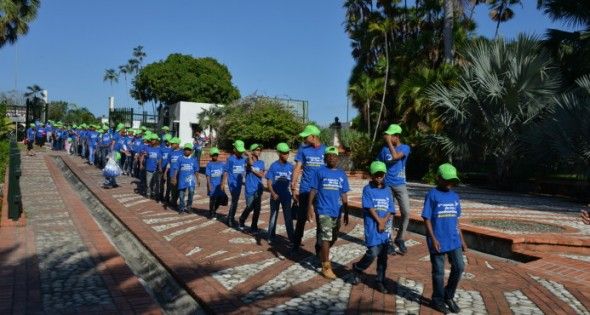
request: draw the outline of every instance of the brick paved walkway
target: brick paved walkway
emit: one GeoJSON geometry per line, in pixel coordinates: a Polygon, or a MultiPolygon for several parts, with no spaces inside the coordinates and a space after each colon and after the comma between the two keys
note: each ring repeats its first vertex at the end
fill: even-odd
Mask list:
{"type": "Polygon", "coordinates": [[[155,301],[150,297],[97,225],[80,199],[63,177],[53,161],[44,152],[32,157],[23,156],[21,184],[23,206],[25,210],[26,227],[2,226],[0,230],[0,314],[46,313],[51,314],[76,313],[84,314],[161,313],[155,301]]]}
{"type": "MultiPolygon", "coordinates": [[[[208,201],[201,186],[196,196],[193,214],[180,215],[162,205],[146,199],[134,192],[135,178],[119,177],[120,188],[107,190],[100,188],[102,178],[99,170],[83,163],[78,157],[64,157],[65,162],[113,214],[127,226],[160,260],[175,278],[183,283],[188,292],[204,303],[208,310],[217,313],[345,313],[352,314],[362,312],[412,314],[428,314],[433,312],[427,305],[431,293],[430,266],[423,236],[410,233],[409,252],[406,256],[390,256],[387,287],[395,294],[385,295],[373,290],[375,267],[370,268],[362,284],[353,287],[344,281],[350,276],[350,265],[364,254],[362,220],[353,217],[331,252],[332,260],[337,267],[335,272],[341,279],[329,281],[318,275],[318,263],[312,253],[316,227],[306,225],[304,252],[296,256],[289,256],[286,239],[282,239],[270,248],[264,239],[264,233],[254,235],[228,228],[223,223],[205,218],[208,201]]],[[[581,253],[560,256],[548,254],[538,255],[542,259],[526,264],[506,260],[472,251],[466,254],[466,270],[458,294],[458,301],[465,314],[590,314],[590,254],[587,247],[577,246],[581,253]],[[546,270],[542,267],[544,263],[559,264],[559,268],[546,270]],[[577,276],[563,276],[560,270],[577,272],[577,276]]],[[[589,234],[587,228],[577,223],[576,205],[543,198],[533,198],[461,188],[466,217],[487,216],[501,216],[508,217],[525,216],[529,219],[539,215],[539,220],[548,220],[552,217],[571,227],[567,232],[583,240],[589,234]],[[502,214],[491,214],[496,210],[503,210],[502,214]]],[[[411,185],[414,213],[420,207],[426,186],[411,185]]],[[[268,196],[265,192],[259,227],[267,227],[269,210],[268,196]]],[[[284,225],[279,217],[278,234],[285,235],[284,225]]],[[[353,182],[357,190],[362,182],[353,182]]],[[[225,214],[227,209],[222,207],[220,213],[225,214]]]]}

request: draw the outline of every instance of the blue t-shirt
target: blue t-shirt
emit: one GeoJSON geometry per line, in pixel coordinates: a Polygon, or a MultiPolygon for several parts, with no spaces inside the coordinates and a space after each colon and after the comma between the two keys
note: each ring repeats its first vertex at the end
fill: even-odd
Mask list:
{"type": "Polygon", "coordinates": [[[139,137],[132,139],[131,150],[134,152],[140,152],[142,148],[143,144],[143,139],[139,137]]]}
{"type": "Polygon", "coordinates": [[[252,170],[251,170],[246,170],[245,186],[245,190],[246,196],[250,196],[254,195],[257,191],[260,192],[263,190],[262,179],[255,175],[252,171],[260,172],[265,170],[264,161],[260,160],[255,160],[251,166],[252,170]]]}
{"type": "Polygon", "coordinates": [[[110,134],[108,133],[104,133],[102,136],[101,141],[101,145],[104,146],[110,145],[112,141],[112,138],[110,134]]]}
{"type": "Polygon", "coordinates": [[[411,151],[410,147],[405,144],[401,144],[395,148],[397,152],[403,153],[404,155],[401,159],[397,160],[393,160],[391,153],[388,146],[384,146],[377,157],[377,160],[381,161],[385,163],[387,167],[387,172],[385,178],[385,185],[390,186],[397,186],[406,184],[406,176],[405,171],[407,159],[411,151]]]}
{"type": "Polygon", "coordinates": [[[195,188],[196,186],[196,179],[195,174],[198,170],[196,159],[191,157],[187,157],[183,155],[183,156],[179,157],[177,161],[178,169],[177,167],[178,175],[177,174],[178,182],[178,189],[195,188]]]}
{"type": "Polygon", "coordinates": [[[145,167],[146,171],[153,172],[157,171],[158,162],[161,158],[161,156],[162,156],[160,147],[152,147],[150,146],[145,148],[146,155],[145,158],[145,167]]]}
{"type": "Polygon", "coordinates": [[[246,165],[246,160],[244,156],[238,157],[234,155],[229,156],[225,165],[225,170],[223,170],[227,173],[228,183],[229,189],[233,191],[233,190],[240,189],[243,184],[244,177],[246,165]]]}
{"type": "Polygon", "coordinates": [[[290,183],[292,176],[294,168],[292,164],[288,162],[282,163],[279,161],[274,161],[271,165],[266,174],[265,178],[271,181],[273,190],[278,194],[281,200],[291,200],[291,193],[289,189],[290,183]]]}
{"type": "Polygon", "coordinates": [[[95,131],[89,131],[87,135],[88,140],[88,144],[89,146],[94,147],[97,145],[98,137],[98,133],[95,131]]]}
{"type": "Polygon", "coordinates": [[[369,247],[380,245],[389,242],[391,229],[391,222],[388,222],[387,226],[383,232],[379,232],[377,222],[371,215],[369,209],[375,209],[376,214],[381,218],[387,217],[390,213],[395,214],[394,200],[390,188],[386,186],[379,188],[370,183],[363,188],[362,198],[363,216],[364,220],[365,242],[366,246],[369,247]]]}
{"type": "Polygon", "coordinates": [[[341,195],[351,190],[350,189],[347,177],[344,171],[338,168],[331,169],[323,165],[316,173],[310,183],[310,188],[318,191],[315,200],[315,206],[316,210],[319,215],[327,215],[333,218],[339,217],[341,210],[342,202],[341,195]]]}
{"type": "Polygon", "coordinates": [[[37,137],[40,138],[46,136],[44,135],[45,133],[45,129],[42,127],[38,127],[37,130],[37,137]]]}
{"type": "Polygon", "coordinates": [[[53,128],[51,124],[47,124],[45,128],[47,132],[52,132],[53,130],[53,128]]]}
{"type": "MultiPolygon", "coordinates": [[[[430,219],[434,235],[440,244],[440,253],[451,251],[461,247],[461,238],[458,229],[458,219],[461,215],[461,209],[459,197],[453,190],[445,191],[433,188],[426,195],[422,212],[422,217],[427,220],[430,219]]],[[[427,237],[427,243],[431,253],[435,253],[430,237],[427,237]]]]}
{"type": "Polygon", "coordinates": [[[183,150],[179,149],[171,151],[171,152],[168,157],[168,164],[170,169],[169,174],[172,175],[172,172],[176,170],[178,165],[177,163],[179,158],[182,156],[183,156],[183,150]]]}
{"type": "Polygon", "coordinates": [[[27,131],[27,139],[30,141],[34,141],[35,137],[35,133],[36,133],[34,129],[32,128],[28,128],[27,131]]]}
{"type": "Polygon", "coordinates": [[[172,152],[172,148],[168,147],[161,147],[161,151],[162,155],[161,160],[162,158],[162,170],[164,170],[168,164],[169,160],[169,157],[172,152]]]}
{"type": "Polygon", "coordinates": [[[219,196],[223,195],[221,188],[223,172],[225,167],[223,162],[218,161],[214,162],[215,161],[210,161],[207,165],[205,171],[206,176],[210,178],[211,189],[208,195],[211,196],[219,196]]]}
{"type": "Polygon", "coordinates": [[[118,139],[116,141],[114,148],[115,151],[119,151],[123,150],[124,151],[128,149],[127,144],[127,138],[119,135],[118,139]]]}
{"type": "Polygon", "coordinates": [[[302,163],[303,171],[300,183],[299,193],[304,193],[309,192],[311,188],[311,183],[316,173],[321,167],[325,165],[324,159],[324,155],[326,146],[322,144],[317,148],[311,145],[304,145],[300,146],[298,150],[294,160],[302,163]]]}

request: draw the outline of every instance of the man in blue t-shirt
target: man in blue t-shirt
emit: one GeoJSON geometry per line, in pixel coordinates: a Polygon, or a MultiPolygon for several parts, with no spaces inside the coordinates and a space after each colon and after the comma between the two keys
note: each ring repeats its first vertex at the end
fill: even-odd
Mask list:
{"type": "Polygon", "coordinates": [[[406,185],[406,174],[405,176],[406,163],[411,150],[408,145],[401,143],[400,137],[403,129],[397,124],[391,124],[384,134],[384,145],[376,159],[387,164],[387,172],[385,178],[385,185],[391,188],[393,194],[396,199],[400,209],[401,220],[399,220],[397,225],[398,231],[393,244],[390,244],[391,254],[395,253],[395,245],[399,248],[400,253],[403,255],[407,252],[404,239],[406,230],[409,223],[410,201],[406,185]]]}
{"type": "Polygon", "coordinates": [[[168,165],[170,155],[173,150],[170,142],[172,138],[171,134],[166,134],[163,140],[163,144],[160,145],[162,155],[161,162],[162,160],[161,170],[162,170],[160,178],[160,184],[159,199],[165,202],[165,191],[167,180],[167,176],[165,176],[165,171],[168,165]]]}
{"type": "Polygon", "coordinates": [[[217,147],[212,147],[209,152],[211,159],[208,163],[205,170],[205,174],[207,179],[207,194],[210,198],[209,203],[209,218],[212,219],[216,217],[216,212],[220,205],[221,205],[224,198],[227,202],[227,196],[222,189],[222,179],[224,171],[225,166],[223,162],[218,161],[218,157],[220,152],[217,147]]]}
{"type": "Polygon", "coordinates": [[[196,160],[191,156],[193,147],[192,143],[186,143],[183,148],[183,156],[179,157],[177,161],[177,166],[174,170],[172,176],[172,184],[177,185],[179,193],[179,205],[178,209],[179,213],[189,213],[192,208],[192,204],[195,188],[199,186],[198,173],[198,166],[196,160]],[[185,206],[185,194],[189,195],[185,206]]]}
{"type": "Polygon", "coordinates": [[[316,234],[316,255],[318,255],[322,264],[322,275],[328,279],[335,279],[336,277],[332,270],[331,263],[329,259],[329,251],[337,239],[340,227],[341,216],[344,212],[343,223],[348,226],[348,218],[347,193],[350,189],[347,177],[344,171],[336,167],[339,161],[337,148],[331,146],[325,149],[325,159],[326,165],[317,170],[314,177],[310,180],[310,194],[307,208],[308,213],[307,216],[310,223],[316,216],[317,228],[319,233],[316,234]]]}
{"type": "Polygon", "coordinates": [[[233,227],[237,225],[235,218],[238,202],[244,182],[244,177],[246,166],[246,159],[242,156],[245,151],[244,142],[240,140],[236,140],[233,145],[233,154],[227,159],[224,171],[224,177],[222,181],[223,182],[227,181],[228,187],[230,191],[231,198],[231,202],[228,214],[228,219],[227,223],[229,227],[233,227]]]}
{"type": "Polygon", "coordinates": [[[102,135],[100,139],[99,146],[99,156],[98,163],[102,168],[105,165],[109,155],[113,147],[113,143],[114,143],[112,136],[107,130],[103,128],[102,131],[102,135]]]}
{"type": "Polygon", "coordinates": [[[261,209],[261,199],[263,190],[262,179],[264,176],[265,166],[263,161],[259,159],[262,148],[262,146],[258,144],[252,144],[250,147],[250,153],[246,152],[247,161],[245,183],[246,207],[243,211],[239,219],[239,228],[242,229],[245,227],[245,223],[251,211],[253,211],[253,216],[251,226],[251,233],[257,233],[258,229],[257,225],[261,209]]]}
{"type": "Polygon", "coordinates": [[[365,255],[356,263],[353,266],[354,274],[351,283],[357,285],[360,281],[360,274],[365,270],[377,259],[377,265],[376,288],[382,293],[387,294],[388,292],[384,284],[387,265],[387,258],[391,229],[391,225],[395,211],[394,198],[389,188],[384,185],[384,177],[387,170],[385,163],[378,161],[373,161],[370,166],[371,181],[363,188],[362,199],[365,241],[367,248],[365,255]]]}
{"type": "Polygon", "coordinates": [[[433,292],[432,297],[432,306],[435,310],[445,313],[451,312],[459,313],[460,309],[453,299],[464,269],[463,252],[467,250],[459,225],[459,218],[461,214],[460,198],[451,188],[457,185],[459,181],[456,169],[450,164],[446,163],[439,166],[437,174],[437,187],[430,190],[426,195],[422,212],[426,230],[426,239],[429,250],[432,269],[433,292]],[[445,256],[447,256],[452,267],[446,288],[444,284],[444,273],[445,256]]]}
{"type": "Polygon", "coordinates": [[[270,193],[270,215],[268,231],[268,243],[273,244],[276,233],[276,228],[278,213],[281,205],[283,210],[283,217],[289,241],[293,244],[294,234],[291,210],[291,203],[292,195],[290,189],[290,183],[293,171],[293,165],[288,161],[290,150],[289,146],[285,143],[279,143],[276,148],[279,158],[277,161],[273,162],[266,173],[267,187],[270,193]]]}
{"type": "Polygon", "coordinates": [[[90,129],[90,130],[87,134],[88,157],[88,160],[90,165],[94,165],[95,163],[95,154],[96,148],[98,141],[98,134],[96,131],[96,126],[91,124],[90,129]]]}
{"type": "Polygon", "coordinates": [[[296,216],[297,220],[294,235],[292,251],[293,253],[297,252],[301,244],[307,219],[307,204],[309,203],[310,183],[320,168],[325,165],[324,158],[324,153],[327,147],[322,144],[319,137],[320,133],[319,128],[313,125],[307,125],[303,131],[298,135],[304,139],[304,143],[298,150],[295,159],[296,162],[291,183],[291,189],[294,194],[294,199],[299,205],[296,216]],[[299,187],[296,186],[299,181],[301,178],[299,187]]]}
{"type": "Polygon", "coordinates": [[[177,186],[172,184],[172,175],[175,170],[177,166],[178,159],[182,156],[184,151],[179,148],[180,139],[174,136],[170,141],[171,147],[171,151],[168,157],[167,166],[164,172],[164,176],[166,176],[167,183],[166,192],[164,197],[164,201],[168,204],[173,207],[177,206],[178,195],[178,191],[177,186]]]}

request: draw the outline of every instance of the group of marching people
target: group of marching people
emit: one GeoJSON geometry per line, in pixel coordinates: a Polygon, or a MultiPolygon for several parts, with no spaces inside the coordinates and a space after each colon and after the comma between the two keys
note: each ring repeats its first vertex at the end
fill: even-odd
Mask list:
{"type": "MultiPolygon", "coordinates": [[[[346,173],[339,167],[339,148],[322,144],[320,140],[320,129],[309,124],[299,135],[303,142],[297,150],[293,165],[289,160],[291,149],[285,142],[276,145],[277,159],[268,168],[260,157],[262,146],[256,143],[250,145],[248,151],[243,140],[234,140],[232,151],[225,161],[219,161],[219,149],[214,147],[209,150],[211,159],[205,168],[206,186],[209,199],[209,218],[218,218],[217,211],[220,206],[229,204],[226,224],[231,227],[245,229],[246,222],[252,213],[250,232],[257,233],[264,188],[268,190],[270,197],[270,216],[267,238],[269,245],[276,241],[277,216],[282,207],[287,237],[294,255],[301,247],[306,223],[316,221],[316,235],[315,252],[321,262],[323,276],[329,279],[336,279],[329,257],[330,249],[337,240],[341,224],[347,225],[349,218],[347,194],[350,188],[346,173]],[[237,206],[243,190],[247,206],[236,221],[237,206]]],[[[194,192],[199,185],[200,155],[204,142],[200,132],[196,134],[194,142],[180,146],[180,140],[169,133],[168,127],[163,127],[158,133],[142,128],[129,130],[120,124],[113,131],[106,126],[80,124],[69,129],[56,122],[52,131],[66,136],[69,152],[87,159],[88,163],[105,169],[116,162],[124,175],[139,177],[143,195],[177,208],[180,214],[191,211],[194,192]]],[[[393,123],[384,133],[382,148],[369,169],[371,179],[362,190],[362,201],[366,254],[352,266],[354,273],[350,283],[358,284],[364,271],[377,259],[376,289],[385,293],[389,290],[384,285],[388,254],[406,254],[405,236],[409,221],[410,203],[406,185],[405,168],[411,148],[401,142],[402,127],[393,123]],[[400,217],[394,224],[395,200],[400,210],[400,217]]],[[[460,182],[455,167],[447,163],[439,166],[436,186],[427,193],[422,210],[431,262],[433,287],[432,308],[445,313],[461,311],[453,299],[464,268],[463,253],[467,249],[459,225],[461,210],[459,196],[451,189],[460,182]],[[444,258],[450,261],[451,271],[447,285],[444,284],[444,258]]],[[[116,180],[105,174],[105,188],[116,187],[116,180]]],[[[27,132],[27,142],[39,132],[32,126],[27,132]]]]}

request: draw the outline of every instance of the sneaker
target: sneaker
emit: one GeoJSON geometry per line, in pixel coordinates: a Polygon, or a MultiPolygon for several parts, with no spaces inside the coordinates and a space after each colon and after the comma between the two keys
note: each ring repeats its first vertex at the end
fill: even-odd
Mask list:
{"type": "Polygon", "coordinates": [[[245,228],[245,224],[241,222],[239,222],[238,225],[238,229],[240,230],[244,230],[245,228]]]}
{"type": "Polygon", "coordinates": [[[384,294],[388,294],[389,292],[385,286],[382,282],[377,282],[376,285],[376,290],[377,290],[382,293],[384,294]]]}
{"type": "Polygon", "coordinates": [[[453,299],[447,299],[445,302],[446,305],[450,311],[450,312],[455,313],[459,313],[461,310],[459,306],[457,305],[453,299]]]}
{"type": "Polygon", "coordinates": [[[405,245],[405,241],[401,239],[397,239],[399,240],[395,240],[395,243],[399,249],[400,253],[403,255],[405,255],[407,253],[407,249],[405,245]]]}
{"type": "Polygon", "coordinates": [[[446,314],[450,313],[450,311],[444,303],[438,302],[431,302],[430,307],[431,305],[431,308],[441,313],[446,314]]]}
{"type": "Polygon", "coordinates": [[[396,255],[396,247],[394,243],[392,242],[390,242],[388,248],[388,254],[391,255],[396,255]]]}

